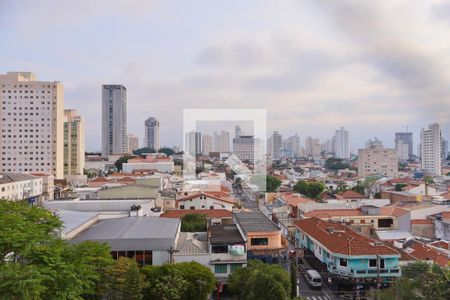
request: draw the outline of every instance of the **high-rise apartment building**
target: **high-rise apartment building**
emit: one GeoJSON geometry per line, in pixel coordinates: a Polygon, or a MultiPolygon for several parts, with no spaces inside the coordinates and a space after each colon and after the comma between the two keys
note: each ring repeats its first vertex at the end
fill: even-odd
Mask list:
{"type": "Polygon", "coordinates": [[[241,128],[240,126],[236,125],[235,128],[235,136],[234,136],[235,138],[240,137],[242,133],[241,128]]]}
{"type": "Polygon", "coordinates": [[[188,154],[193,157],[195,157],[199,154],[201,154],[202,145],[201,138],[201,133],[192,131],[193,132],[190,132],[186,133],[185,140],[185,145],[184,152],[188,154]]]}
{"type": "Polygon", "coordinates": [[[85,131],[84,122],[81,116],[78,115],[74,109],[68,109],[64,111],[64,176],[71,175],[83,175],[85,160],[85,131]]]}
{"type": "Polygon", "coordinates": [[[239,137],[233,139],[233,154],[237,156],[240,160],[245,161],[249,161],[253,163],[257,160],[261,158],[262,149],[261,140],[252,136],[246,136],[242,135],[239,137]]]}
{"type": "Polygon", "coordinates": [[[389,177],[396,177],[398,174],[398,161],[396,149],[390,149],[384,148],[383,144],[379,140],[375,138],[375,142],[370,140],[367,144],[366,142],[367,147],[364,149],[358,149],[358,176],[381,175],[389,177]]]}
{"type": "Polygon", "coordinates": [[[341,127],[341,128],[335,131],[334,142],[335,150],[334,152],[337,158],[345,159],[349,159],[350,157],[350,151],[349,132],[343,127],[341,127]]]}
{"type": "Polygon", "coordinates": [[[122,154],[128,152],[127,125],[127,91],[124,85],[102,85],[102,152],[103,158],[113,154],[122,154]]]}
{"type": "Polygon", "coordinates": [[[213,135],[213,151],[218,152],[230,152],[230,133],[226,131],[221,131],[220,133],[214,132],[213,135]]]}
{"type": "Polygon", "coordinates": [[[136,135],[132,134],[128,134],[128,153],[132,154],[135,150],[139,149],[139,137],[136,135]]]}
{"type": "Polygon", "coordinates": [[[0,76],[0,125],[1,135],[0,142],[1,172],[41,172],[52,174],[58,179],[63,179],[63,161],[64,151],[63,147],[64,115],[64,104],[63,85],[56,81],[39,81],[34,73],[26,72],[9,72],[0,76]]]}
{"type": "Polygon", "coordinates": [[[449,150],[448,145],[448,141],[443,138],[442,137],[441,154],[441,161],[444,162],[447,158],[449,154],[448,155],[449,150]]]}
{"type": "Polygon", "coordinates": [[[212,135],[204,134],[201,139],[202,141],[202,154],[207,155],[209,155],[210,152],[212,152],[213,146],[213,140],[211,136],[212,135]]]}
{"type": "Polygon", "coordinates": [[[295,135],[287,138],[284,142],[284,148],[288,149],[292,151],[293,156],[300,156],[301,152],[300,139],[298,135],[296,133],[295,135]]]}
{"type": "Polygon", "coordinates": [[[159,150],[160,148],[160,126],[159,122],[156,118],[152,117],[149,117],[145,122],[145,146],[152,149],[159,150]]]}
{"type": "Polygon", "coordinates": [[[317,158],[321,156],[321,147],[320,140],[317,138],[308,137],[305,141],[305,153],[307,157],[310,157],[317,158]]]}
{"type": "Polygon", "coordinates": [[[423,128],[422,128],[420,137],[421,147],[421,166],[424,171],[428,174],[437,176],[441,175],[442,152],[442,136],[441,132],[440,125],[435,123],[423,128]]]}
{"type": "Polygon", "coordinates": [[[269,146],[270,148],[268,150],[271,155],[272,159],[276,160],[280,159],[280,150],[282,149],[283,143],[282,135],[277,131],[274,131],[271,138],[270,137],[270,142],[271,142],[269,146]]]}
{"type": "Polygon", "coordinates": [[[413,139],[412,132],[396,132],[395,135],[395,146],[400,160],[406,160],[412,157],[413,155],[413,139]]]}

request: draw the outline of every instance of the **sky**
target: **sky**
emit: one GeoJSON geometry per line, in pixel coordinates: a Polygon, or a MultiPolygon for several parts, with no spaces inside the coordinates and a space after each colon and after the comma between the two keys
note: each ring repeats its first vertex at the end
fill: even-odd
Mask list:
{"type": "Polygon", "coordinates": [[[65,88],[65,108],[74,108],[84,117],[86,124],[86,148],[92,151],[101,149],[101,84],[125,84],[128,92],[128,132],[144,137],[144,119],[152,116],[159,119],[161,128],[161,144],[169,146],[182,144],[182,112],[187,108],[267,108],[267,132],[277,130],[286,137],[298,133],[302,143],[309,135],[326,141],[341,125],[349,129],[352,150],[363,147],[365,141],[376,136],[388,146],[393,146],[394,132],[409,129],[418,142],[420,127],[439,121],[446,138],[450,138],[450,1],[412,0],[384,0],[372,1],[350,0],[256,0],[240,1],[192,0],[188,1],[116,0],[39,1],[27,0],[0,0],[0,73],[11,71],[33,71],[42,80],[62,81],[65,88]]]}

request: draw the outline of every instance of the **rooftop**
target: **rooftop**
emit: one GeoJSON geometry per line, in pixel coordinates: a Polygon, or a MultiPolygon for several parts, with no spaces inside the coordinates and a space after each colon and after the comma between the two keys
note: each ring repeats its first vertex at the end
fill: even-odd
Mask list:
{"type": "Polygon", "coordinates": [[[258,211],[247,212],[241,211],[239,212],[234,212],[234,217],[236,218],[236,222],[247,235],[250,232],[263,232],[280,231],[280,228],[276,226],[273,222],[262,213],[258,211]]]}
{"type": "Polygon", "coordinates": [[[108,243],[113,251],[144,250],[164,251],[169,249],[170,247],[174,247],[175,239],[180,223],[180,219],[172,219],[153,217],[127,217],[123,218],[101,220],[79,234],[70,241],[75,242],[80,242],[88,240],[108,243]]]}
{"type": "Polygon", "coordinates": [[[238,229],[237,225],[233,224],[228,225],[213,225],[209,227],[210,243],[213,244],[226,244],[243,243],[245,242],[241,234],[238,229]]]}
{"type": "Polygon", "coordinates": [[[330,251],[334,253],[350,256],[377,255],[389,255],[400,256],[400,253],[383,243],[356,232],[349,227],[341,224],[323,221],[321,219],[313,217],[313,218],[294,221],[294,224],[302,231],[320,243],[330,251]]]}
{"type": "Polygon", "coordinates": [[[24,173],[0,173],[0,184],[10,183],[15,182],[29,180],[37,179],[37,177],[24,173]]]}
{"type": "Polygon", "coordinates": [[[165,218],[180,218],[180,219],[184,216],[188,214],[203,214],[207,216],[207,218],[231,218],[232,216],[232,212],[225,209],[201,209],[199,210],[171,210],[167,211],[160,215],[160,217],[165,218]]]}

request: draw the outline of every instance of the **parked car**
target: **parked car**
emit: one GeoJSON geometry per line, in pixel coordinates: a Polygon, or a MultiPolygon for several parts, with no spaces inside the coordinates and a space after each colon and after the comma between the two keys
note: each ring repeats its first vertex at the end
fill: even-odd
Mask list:
{"type": "Polygon", "coordinates": [[[322,278],[318,272],[316,270],[310,269],[311,270],[307,270],[305,274],[305,279],[308,285],[312,288],[316,288],[320,289],[322,286],[322,278]]]}

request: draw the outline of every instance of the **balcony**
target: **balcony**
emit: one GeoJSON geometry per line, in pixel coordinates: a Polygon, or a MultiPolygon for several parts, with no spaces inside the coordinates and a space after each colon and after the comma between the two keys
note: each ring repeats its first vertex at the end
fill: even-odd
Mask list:
{"type": "Polygon", "coordinates": [[[377,269],[348,269],[337,267],[332,264],[328,264],[328,269],[330,273],[347,277],[359,278],[380,277],[401,277],[401,270],[397,267],[377,269]]]}

